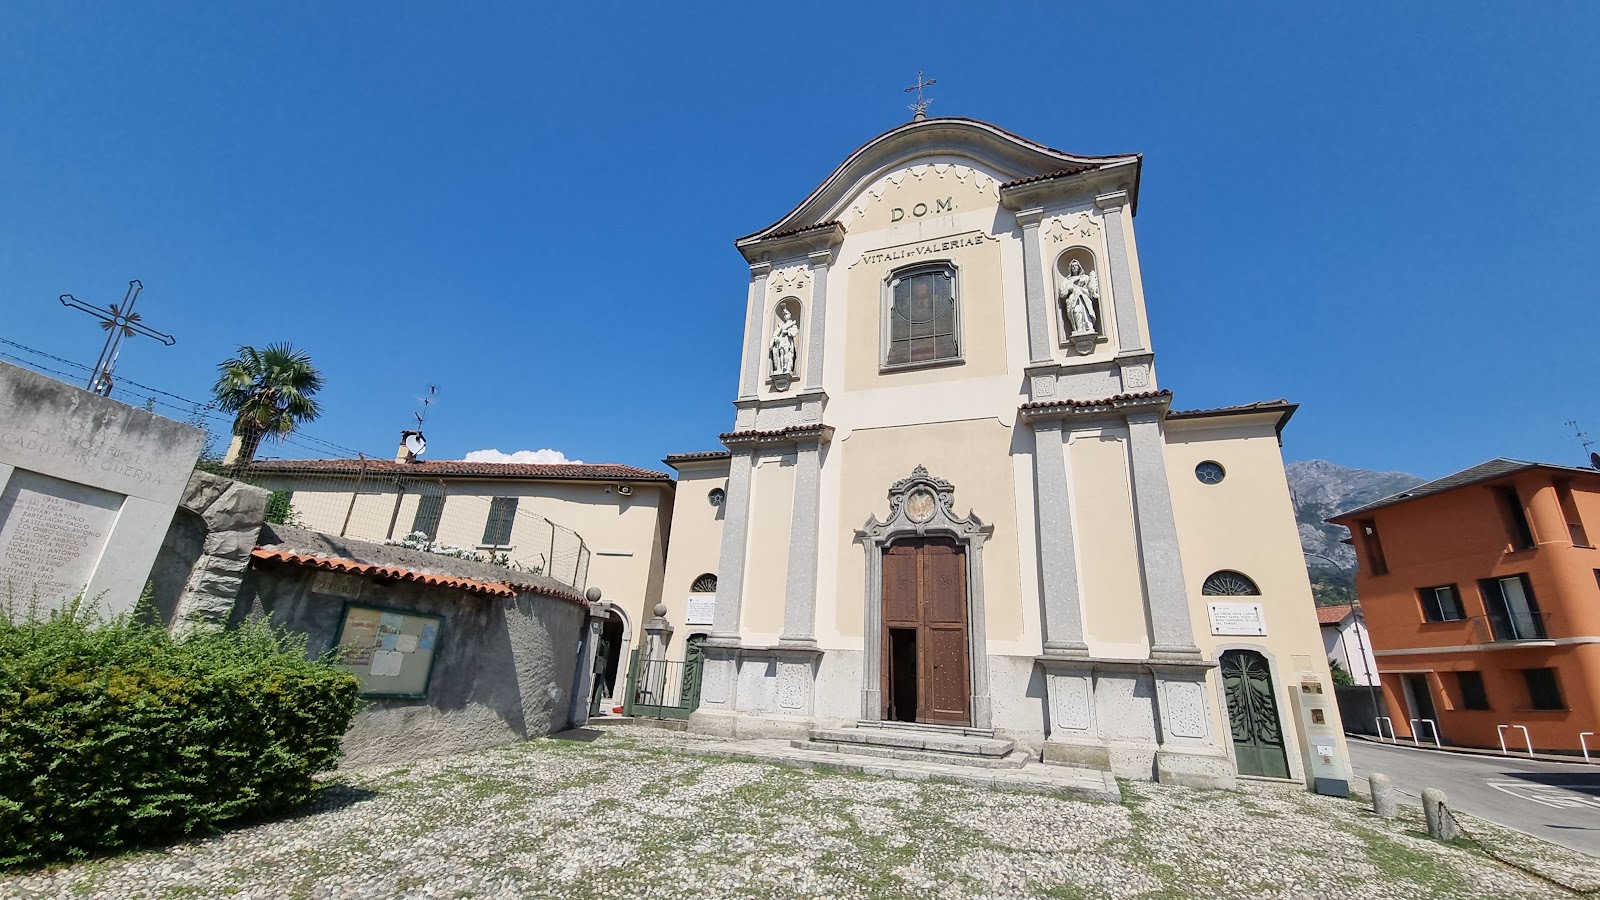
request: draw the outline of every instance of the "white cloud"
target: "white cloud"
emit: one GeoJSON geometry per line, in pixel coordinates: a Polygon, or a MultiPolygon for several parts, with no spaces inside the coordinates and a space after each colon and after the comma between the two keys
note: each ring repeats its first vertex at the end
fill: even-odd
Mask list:
{"type": "Polygon", "coordinates": [[[508,454],[495,449],[474,450],[465,454],[462,460],[472,462],[517,463],[552,464],[570,463],[581,464],[582,460],[570,459],[561,451],[546,448],[537,450],[519,450],[508,454]]]}

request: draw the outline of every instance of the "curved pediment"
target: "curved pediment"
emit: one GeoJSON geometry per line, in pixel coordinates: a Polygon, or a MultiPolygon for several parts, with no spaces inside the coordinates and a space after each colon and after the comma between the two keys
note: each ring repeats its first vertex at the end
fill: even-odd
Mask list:
{"type": "Polygon", "coordinates": [[[1131,170],[1130,192],[1136,191],[1139,156],[1135,154],[1108,156],[1083,156],[1060,151],[1027,140],[988,123],[970,119],[949,117],[915,120],[877,136],[855,151],[794,209],[768,227],[736,240],[736,247],[746,253],[755,245],[777,238],[798,237],[832,231],[859,194],[890,171],[925,158],[970,160],[1003,180],[1000,189],[1029,187],[1115,167],[1131,170]]]}

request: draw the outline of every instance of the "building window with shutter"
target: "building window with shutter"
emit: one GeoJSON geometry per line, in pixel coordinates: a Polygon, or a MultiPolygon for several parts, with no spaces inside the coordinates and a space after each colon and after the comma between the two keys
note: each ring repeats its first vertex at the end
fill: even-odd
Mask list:
{"type": "Polygon", "coordinates": [[[1493,488],[1502,510],[1512,550],[1533,550],[1536,545],[1533,533],[1523,505],[1515,487],[1506,486],[1493,488]]]}
{"type": "Polygon", "coordinates": [[[885,346],[883,368],[888,369],[957,361],[961,360],[958,313],[959,302],[955,268],[945,264],[902,270],[892,275],[887,286],[884,317],[885,346]]]}
{"type": "Polygon", "coordinates": [[[1479,671],[1459,671],[1455,673],[1460,694],[1463,708],[1471,710],[1486,710],[1491,709],[1482,675],[1479,671]]]}
{"type": "Polygon", "coordinates": [[[418,497],[418,505],[413,521],[410,533],[424,533],[431,542],[437,540],[444,499],[443,494],[423,494],[418,497]]]}
{"type": "Polygon", "coordinates": [[[502,547],[509,546],[518,504],[518,497],[496,497],[491,499],[489,511],[483,536],[482,545],[492,547],[502,547]]]}
{"type": "Polygon", "coordinates": [[[1531,710],[1562,710],[1566,708],[1554,668],[1533,668],[1522,670],[1528,692],[1531,710]]]}
{"type": "Polygon", "coordinates": [[[1426,621],[1430,623],[1459,621],[1465,618],[1457,586],[1452,584],[1441,586],[1423,588],[1419,592],[1419,596],[1426,621]]]}

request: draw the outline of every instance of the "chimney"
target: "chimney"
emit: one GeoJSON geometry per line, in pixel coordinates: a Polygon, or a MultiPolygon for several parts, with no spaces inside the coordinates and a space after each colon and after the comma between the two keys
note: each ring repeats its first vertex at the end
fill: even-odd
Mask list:
{"type": "Polygon", "coordinates": [[[417,456],[422,450],[424,443],[422,432],[417,430],[402,430],[395,460],[398,463],[410,463],[415,461],[417,456]],[[417,447],[416,451],[411,450],[413,445],[417,447]]]}

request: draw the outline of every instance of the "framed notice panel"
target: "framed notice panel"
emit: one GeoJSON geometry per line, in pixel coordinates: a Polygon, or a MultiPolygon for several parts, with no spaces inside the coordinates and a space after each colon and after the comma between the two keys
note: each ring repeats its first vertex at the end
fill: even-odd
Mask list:
{"type": "Polygon", "coordinates": [[[443,620],[438,616],[349,603],[345,608],[337,646],[340,663],[348,668],[362,681],[362,696],[380,697],[421,698],[426,696],[443,620]]]}
{"type": "Polygon", "coordinates": [[[1261,602],[1215,602],[1208,605],[1211,633],[1218,636],[1235,635],[1263,636],[1267,634],[1264,612],[1261,602]]]}

